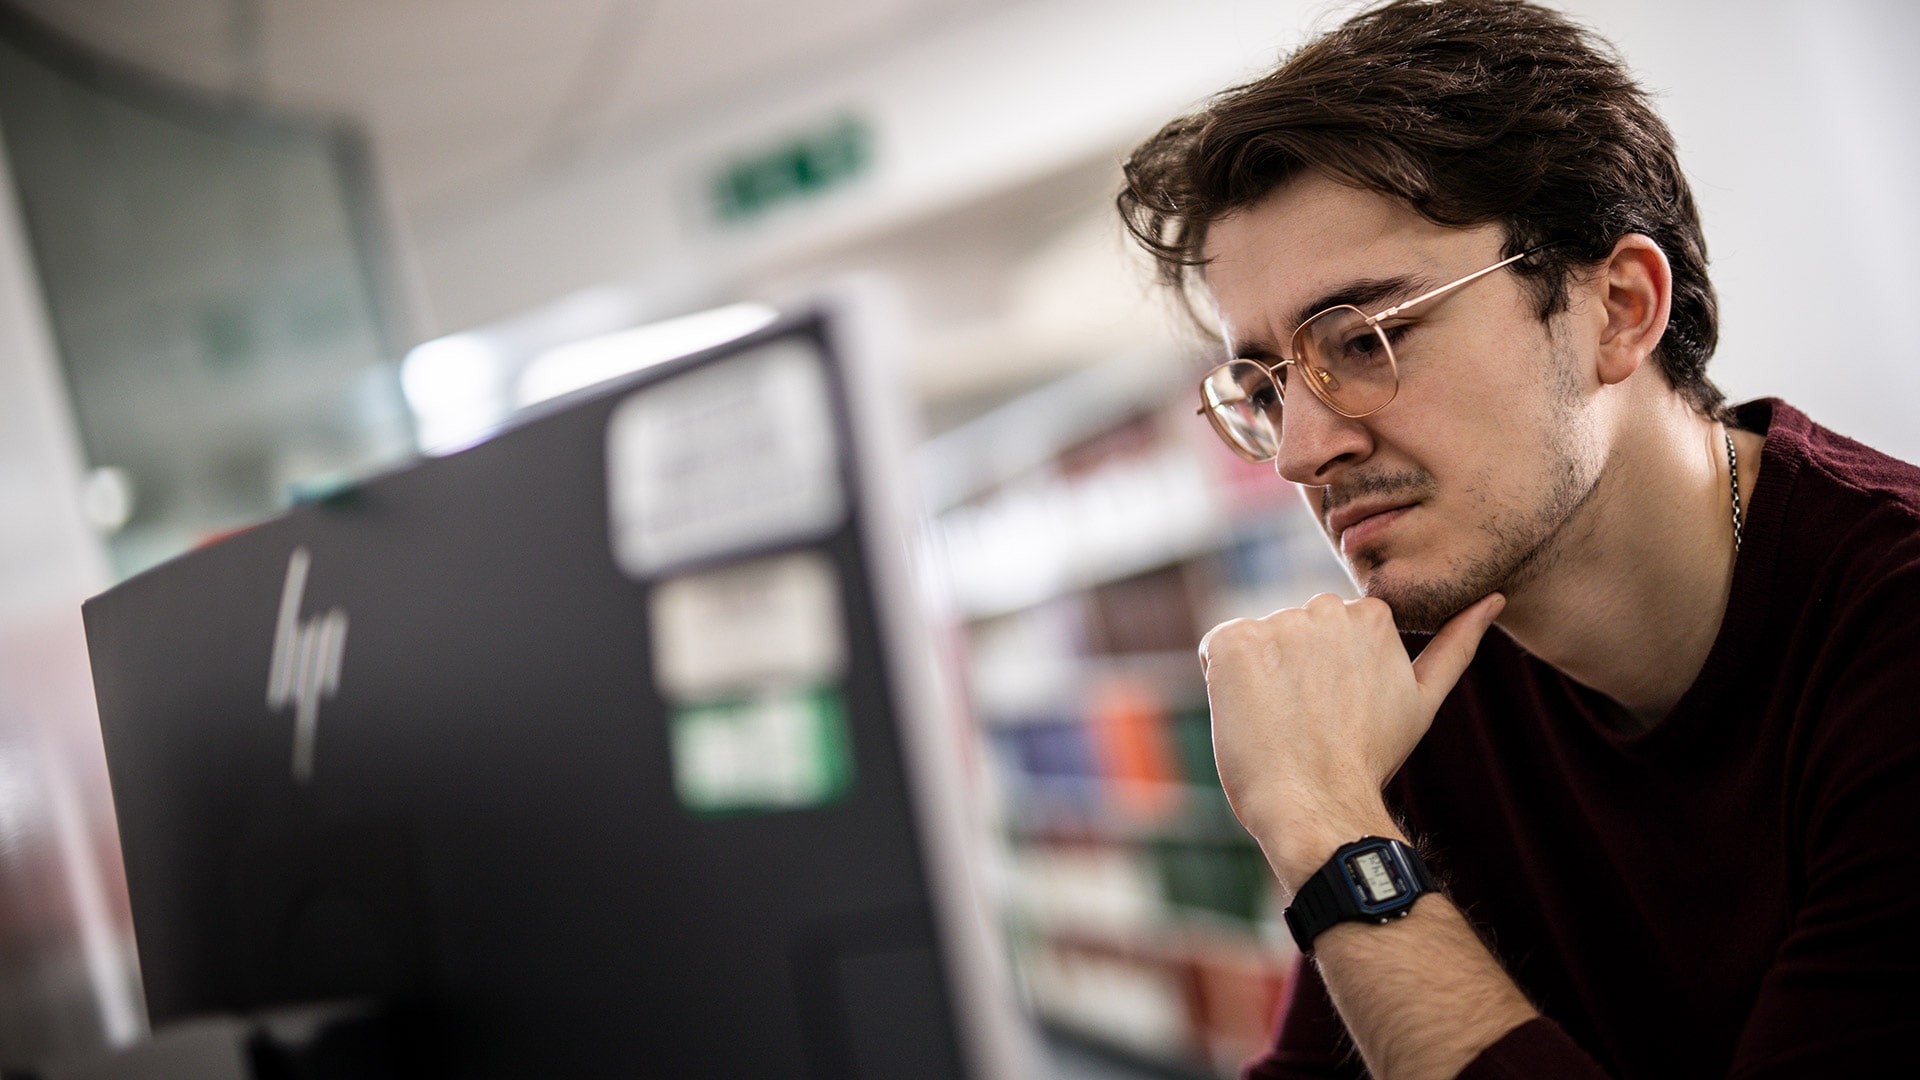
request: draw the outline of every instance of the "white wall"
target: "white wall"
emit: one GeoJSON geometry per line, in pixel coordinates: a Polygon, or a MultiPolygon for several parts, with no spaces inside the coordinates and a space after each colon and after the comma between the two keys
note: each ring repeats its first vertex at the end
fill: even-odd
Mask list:
{"type": "MultiPolygon", "coordinates": [[[[1039,0],[946,28],[936,37],[790,88],[778,101],[638,133],[623,153],[604,155],[543,186],[455,216],[404,223],[435,334],[489,322],[603,281],[632,282],[662,310],[693,302],[760,267],[985,196],[1097,154],[1113,154],[1205,94],[1266,67],[1313,28],[1334,25],[1346,7],[1292,0],[1039,0]],[[700,182],[719,159],[847,106],[877,124],[877,171],[861,186],[738,232],[696,224],[700,182]]],[[[1920,289],[1920,214],[1911,206],[1920,158],[1920,72],[1904,53],[1920,36],[1920,5],[1882,0],[1569,0],[1564,6],[1615,42],[1653,90],[1675,131],[1703,208],[1723,310],[1723,339],[1715,374],[1735,398],[1779,393],[1834,427],[1911,459],[1920,459],[1920,427],[1907,422],[1920,378],[1906,334],[1920,289]]]]}
{"type": "Polygon", "coordinates": [[[1920,305],[1920,75],[1911,50],[1920,40],[1920,5],[1894,0],[1824,0],[1664,3],[1659,0],[1582,0],[1583,13],[1618,45],[1658,95],[1700,201],[1721,308],[1722,338],[1712,371],[1735,400],[1766,394],[1784,396],[1829,426],[1911,461],[1920,461],[1920,351],[1913,336],[1920,305]]]}

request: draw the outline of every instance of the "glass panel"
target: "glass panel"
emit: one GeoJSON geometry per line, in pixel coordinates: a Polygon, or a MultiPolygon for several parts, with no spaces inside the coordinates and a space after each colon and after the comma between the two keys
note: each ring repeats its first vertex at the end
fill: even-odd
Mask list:
{"type": "Polygon", "coordinates": [[[87,457],[129,502],[125,523],[108,539],[117,574],[129,575],[221,531],[256,521],[287,505],[289,488],[365,473],[410,454],[412,440],[365,220],[357,211],[356,159],[340,134],[326,127],[239,116],[89,64],[86,59],[28,36],[0,43],[0,101],[5,143],[87,457]]]}

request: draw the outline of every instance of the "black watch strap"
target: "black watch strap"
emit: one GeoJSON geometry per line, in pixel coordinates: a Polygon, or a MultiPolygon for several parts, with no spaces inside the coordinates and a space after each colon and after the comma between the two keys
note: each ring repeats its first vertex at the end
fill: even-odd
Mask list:
{"type": "Polygon", "coordinates": [[[1330,927],[1344,921],[1384,922],[1406,915],[1420,895],[1436,890],[1430,872],[1416,850],[1400,840],[1369,836],[1343,846],[1300,888],[1284,918],[1302,952],[1311,955],[1313,939],[1330,927]]]}

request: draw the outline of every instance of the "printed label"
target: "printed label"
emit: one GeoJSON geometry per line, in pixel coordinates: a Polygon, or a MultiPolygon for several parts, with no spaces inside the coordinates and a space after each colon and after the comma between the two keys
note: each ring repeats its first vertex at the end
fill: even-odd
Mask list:
{"type": "Polygon", "coordinates": [[[670,580],[652,590],[650,617],[655,683],[668,698],[684,703],[772,685],[822,685],[837,682],[847,664],[847,648],[837,575],[825,554],[810,551],[758,560],[670,580]]]}
{"type": "Polygon", "coordinates": [[[636,391],[613,411],[607,436],[611,542],[616,563],[632,578],[650,577],[677,564],[829,532],[844,518],[845,506],[826,378],[820,357],[808,345],[788,340],[636,391]]]}

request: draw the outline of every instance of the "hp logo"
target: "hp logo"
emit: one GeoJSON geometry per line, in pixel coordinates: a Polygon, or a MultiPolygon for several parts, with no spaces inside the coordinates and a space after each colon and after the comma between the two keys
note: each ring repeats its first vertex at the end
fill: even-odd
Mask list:
{"type": "Polygon", "coordinates": [[[287,570],[277,622],[267,692],[267,705],[276,712],[291,705],[294,709],[293,779],[300,784],[311,782],[319,706],[322,699],[334,697],[339,685],[348,618],[340,607],[309,618],[301,619],[299,611],[311,562],[310,554],[304,547],[293,551],[287,570]]]}

